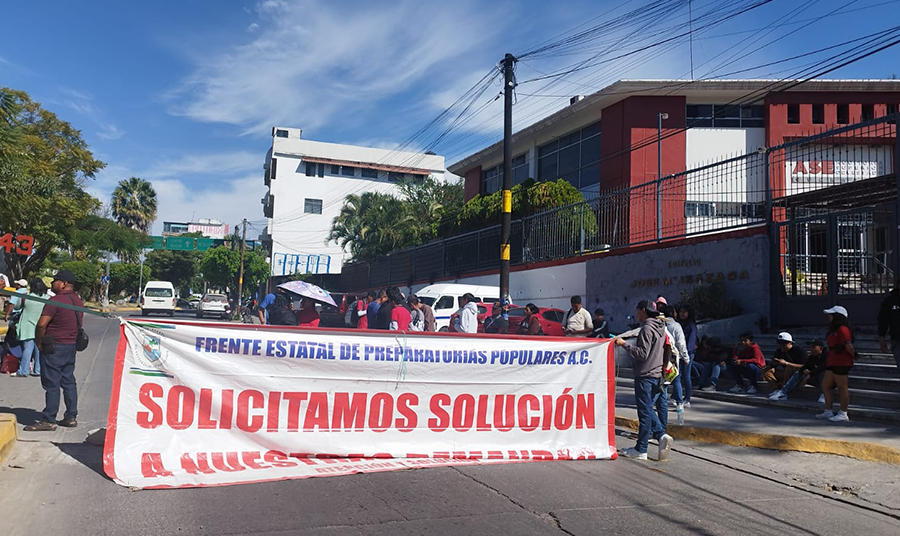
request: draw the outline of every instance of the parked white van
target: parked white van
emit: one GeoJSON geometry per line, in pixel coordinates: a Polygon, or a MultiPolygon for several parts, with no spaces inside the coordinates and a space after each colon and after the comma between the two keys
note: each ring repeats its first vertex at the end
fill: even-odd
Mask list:
{"type": "Polygon", "coordinates": [[[441,331],[448,331],[450,316],[458,310],[461,305],[459,300],[464,294],[469,293],[473,294],[477,301],[495,302],[499,300],[500,290],[498,286],[493,286],[462,284],[432,284],[415,293],[420,301],[432,307],[436,321],[436,330],[441,331]]]}
{"type": "Polygon", "coordinates": [[[176,297],[174,286],[171,282],[161,281],[150,281],[146,285],[140,301],[142,315],[146,316],[151,313],[159,313],[174,316],[176,297]]]}

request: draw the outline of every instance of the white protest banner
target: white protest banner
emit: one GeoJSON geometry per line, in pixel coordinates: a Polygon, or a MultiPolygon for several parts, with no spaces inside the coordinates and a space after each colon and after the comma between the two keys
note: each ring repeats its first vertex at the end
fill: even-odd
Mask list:
{"type": "Polygon", "coordinates": [[[104,471],[119,484],[141,488],[194,487],[334,475],[429,466],[551,460],[615,458],[613,352],[610,342],[584,338],[469,336],[458,334],[408,334],[382,331],[313,329],[170,321],[124,320],[116,360],[104,455],[104,471]]]}

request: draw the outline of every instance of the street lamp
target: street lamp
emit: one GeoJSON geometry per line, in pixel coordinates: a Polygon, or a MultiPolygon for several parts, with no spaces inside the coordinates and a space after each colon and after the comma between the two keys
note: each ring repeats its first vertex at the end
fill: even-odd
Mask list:
{"type": "Polygon", "coordinates": [[[669,117],[668,113],[662,112],[658,114],[658,138],[657,142],[658,150],[658,172],[656,197],[657,205],[657,242],[661,241],[662,237],[662,206],[661,195],[662,187],[661,156],[661,139],[662,121],[668,119],[669,117]]]}

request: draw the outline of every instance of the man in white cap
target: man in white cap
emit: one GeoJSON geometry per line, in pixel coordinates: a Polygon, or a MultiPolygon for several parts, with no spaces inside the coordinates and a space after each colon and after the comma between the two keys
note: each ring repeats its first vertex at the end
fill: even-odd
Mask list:
{"type": "MultiPolygon", "coordinates": [[[[5,319],[8,323],[12,319],[13,323],[17,319],[18,313],[21,309],[24,302],[23,298],[17,296],[13,296],[9,299],[9,303],[6,305],[5,314],[5,319]]],[[[16,294],[26,295],[28,291],[27,287],[28,285],[27,281],[23,279],[20,279],[13,282],[16,294]]]]}
{"type": "Polygon", "coordinates": [[[796,372],[802,369],[807,360],[808,356],[807,352],[800,346],[794,345],[792,335],[788,332],[779,332],[777,339],[777,348],[773,356],[769,361],[763,371],[763,376],[773,391],[780,389],[791,376],[796,372]]]}

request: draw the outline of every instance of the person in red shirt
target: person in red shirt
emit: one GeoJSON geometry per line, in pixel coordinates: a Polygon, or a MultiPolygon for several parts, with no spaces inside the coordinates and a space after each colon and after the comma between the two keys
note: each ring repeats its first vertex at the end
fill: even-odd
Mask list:
{"type": "Polygon", "coordinates": [[[41,382],[45,392],[45,407],[38,422],[24,427],[24,431],[54,431],[58,426],[77,427],[77,388],[74,370],[76,363],[76,342],[83,319],[83,313],[56,305],[61,304],[77,307],[84,306],[79,296],[75,293],[74,286],[77,280],[74,274],[68,270],[61,270],[54,276],[51,287],[55,295],[44,306],[36,327],[35,339],[41,354],[41,382]],[[56,422],[60,402],[60,389],[65,403],[64,420],[56,422]]]}
{"type": "Polygon", "coordinates": [[[318,327],[320,319],[319,314],[315,307],[315,302],[311,299],[304,296],[301,300],[301,309],[295,313],[298,321],[298,326],[305,327],[318,327]]]}
{"type": "Polygon", "coordinates": [[[390,318],[390,325],[389,329],[392,331],[408,331],[411,319],[411,315],[408,309],[403,305],[403,297],[399,290],[395,287],[390,287],[387,293],[393,307],[390,318]]]}
{"type": "Polygon", "coordinates": [[[729,393],[738,393],[757,394],[756,382],[762,378],[762,370],[765,365],[765,358],[758,344],[754,343],[752,333],[747,332],[740,335],[740,343],[735,347],[733,360],[728,365],[728,371],[735,382],[735,386],[730,389],[729,393]],[[749,385],[744,392],[744,379],[748,380],[749,385]]]}
{"type": "Polygon", "coordinates": [[[358,317],[357,329],[363,330],[368,329],[368,318],[367,311],[368,305],[372,303],[375,299],[375,292],[369,291],[364,299],[359,300],[357,303],[356,313],[358,317]]]}
{"type": "Polygon", "coordinates": [[[826,358],[826,370],[822,385],[825,401],[825,411],[815,416],[833,422],[849,422],[847,413],[849,402],[849,373],[854,363],[856,353],[853,343],[853,337],[849,323],[847,310],[841,306],[835,306],[823,311],[828,315],[829,323],[829,329],[826,340],[829,351],[826,358]],[[832,410],[834,386],[838,388],[840,400],[840,411],[835,414],[832,410]]]}

